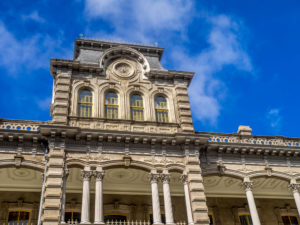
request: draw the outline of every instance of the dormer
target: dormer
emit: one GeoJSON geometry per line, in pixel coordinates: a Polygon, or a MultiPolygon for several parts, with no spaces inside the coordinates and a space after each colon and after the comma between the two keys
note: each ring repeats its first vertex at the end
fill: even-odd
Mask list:
{"type": "Polygon", "coordinates": [[[54,79],[53,96],[51,107],[52,122],[56,124],[67,125],[76,127],[107,130],[116,130],[138,132],[165,133],[194,132],[193,128],[187,89],[194,73],[167,70],[159,63],[164,50],[158,47],[130,44],[125,44],[83,39],[75,40],[74,60],[51,59],[51,73],[54,79]]]}

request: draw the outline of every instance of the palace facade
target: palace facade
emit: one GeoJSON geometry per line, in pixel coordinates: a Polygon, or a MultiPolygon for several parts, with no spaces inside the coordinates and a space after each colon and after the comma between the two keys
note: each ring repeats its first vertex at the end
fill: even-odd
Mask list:
{"type": "Polygon", "coordinates": [[[187,89],[195,73],[164,69],[160,63],[164,49],[151,46],[117,43],[85,39],[75,39],[74,60],[51,59],[51,74],[53,78],[53,94],[51,106],[52,120],[47,122],[0,119],[0,224],[17,225],[93,224],[126,225],[166,224],[213,225],[299,225],[300,199],[298,190],[300,177],[300,139],[277,136],[259,136],[251,134],[252,130],[247,126],[239,126],[237,133],[231,134],[194,131],[187,89]]]}

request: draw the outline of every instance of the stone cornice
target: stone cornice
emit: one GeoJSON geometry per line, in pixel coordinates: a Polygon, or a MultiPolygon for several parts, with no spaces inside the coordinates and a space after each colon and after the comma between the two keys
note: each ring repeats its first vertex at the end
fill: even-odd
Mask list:
{"type": "Polygon", "coordinates": [[[177,71],[171,70],[167,71],[155,70],[151,70],[150,72],[145,75],[150,79],[172,79],[172,80],[176,79],[180,79],[187,80],[189,85],[194,76],[194,72],[177,71]]]}
{"type": "Polygon", "coordinates": [[[71,139],[82,140],[86,140],[90,141],[92,140],[114,142],[125,142],[123,143],[131,142],[143,144],[169,144],[173,145],[184,144],[188,145],[193,144],[200,147],[200,145],[207,143],[207,138],[197,135],[181,133],[171,134],[154,134],[133,132],[119,131],[109,130],[87,129],[82,129],[78,127],[63,126],[49,125],[41,125],[40,128],[40,132],[43,136],[48,137],[50,136],[55,137],[67,137],[71,139]]]}
{"type": "Polygon", "coordinates": [[[119,46],[123,46],[132,48],[146,55],[149,54],[156,54],[160,57],[158,58],[161,59],[164,49],[165,48],[161,48],[153,46],[143,45],[139,44],[123,43],[112,42],[99,40],[85,39],[76,39],[75,41],[74,54],[74,58],[75,60],[78,56],[79,52],[80,49],[84,49],[99,50],[103,51],[110,48],[119,46]]]}
{"type": "Polygon", "coordinates": [[[70,60],[56,59],[51,59],[50,62],[50,72],[53,77],[55,77],[57,72],[57,69],[68,69],[82,72],[86,72],[98,75],[100,75],[100,74],[103,70],[104,69],[100,68],[98,64],[84,64],[77,61],[70,60]]]}

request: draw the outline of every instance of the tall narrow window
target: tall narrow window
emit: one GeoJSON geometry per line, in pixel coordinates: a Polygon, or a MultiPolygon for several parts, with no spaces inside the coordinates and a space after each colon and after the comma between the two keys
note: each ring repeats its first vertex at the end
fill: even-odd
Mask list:
{"type": "Polygon", "coordinates": [[[214,221],[213,216],[212,214],[209,214],[209,222],[210,220],[209,225],[214,225],[214,221]]]}
{"type": "Polygon", "coordinates": [[[81,117],[91,117],[92,115],[92,109],[93,105],[92,100],[92,92],[88,90],[84,89],[79,92],[78,109],[78,115],[81,117]]]}
{"type": "Polygon", "coordinates": [[[284,225],[299,225],[298,220],[296,216],[286,215],[288,216],[282,216],[282,220],[284,225]]]}
{"type": "Polygon", "coordinates": [[[81,220],[81,215],[80,211],[65,211],[65,222],[67,223],[68,221],[74,223],[72,222],[76,223],[77,220],[78,224],[81,220]]]}
{"type": "Polygon", "coordinates": [[[239,217],[241,224],[242,225],[253,225],[252,220],[250,215],[249,214],[247,215],[240,215],[239,217]]]}
{"type": "Polygon", "coordinates": [[[144,119],[144,112],[143,99],[140,95],[136,94],[132,94],[130,99],[131,115],[131,119],[137,121],[143,121],[144,119]]]}
{"type": "Polygon", "coordinates": [[[9,211],[8,218],[8,225],[28,225],[29,223],[30,217],[30,213],[29,211],[17,210],[15,211],[9,211]]]}
{"type": "Polygon", "coordinates": [[[162,97],[163,96],[159,96],[155,98],[155,105],[156,121],[161,123],[165,123],[168,122],[168,111],[167,102],[166,98],[162,97]]]}
{"type": "Polygon", "coordinates": [[[116,93],[112,92],[108,92],[105,97],[105,117],[108,119],[118,119],[118,95],[116,93]]]}

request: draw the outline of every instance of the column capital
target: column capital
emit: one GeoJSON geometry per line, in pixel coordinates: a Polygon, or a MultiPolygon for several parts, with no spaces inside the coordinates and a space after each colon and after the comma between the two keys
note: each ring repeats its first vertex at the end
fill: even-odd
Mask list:
{"type": "Polygon", "coordinates": [[[296,192],[298,192],[298,187],[299,189],[300,184],[296,183],[293,183],[291,182],[288,187],[291,191],[296,192]]]}
{"type": "Polygon", "coordinates": [[[105,175],[104,171],[94,171],[93,174],[94,175],[96,180],[102,181],[104,177],[104,173],[105,175]]]}
{"type": "Polygon", "coordinates": [[[82,170],[81,173],[82,179],[85,181],[89,181],[92,175],[92,171],[84,170],[82,170]]]}
{"type": "Polygon", "coordinates": [[[170,183],[170,181],[171,175],[168,173],[162,173],[160,176],[161,179],[163,183],[170,183]]]}
{"type": "Polygon", "coordinates": [[[252,191],[253,181],[252,183],[249,179],[249,181],[245,181],[244,180],[243,185],[245,189],[245,191],[252,191]]]}
{"type": "Polygon", "coordinates": [[[180,178],[182,183],[185,184],[189,183],[188,182],[188,175],[186,174],[182,174],[180,178]]]}
{"type": "Polygon", "coordinates": [[[149,173],[149,176],[148,177],[151,183],[157,183],[158,182],[160,178],[160,174],[158,173],[149,173]]]}

